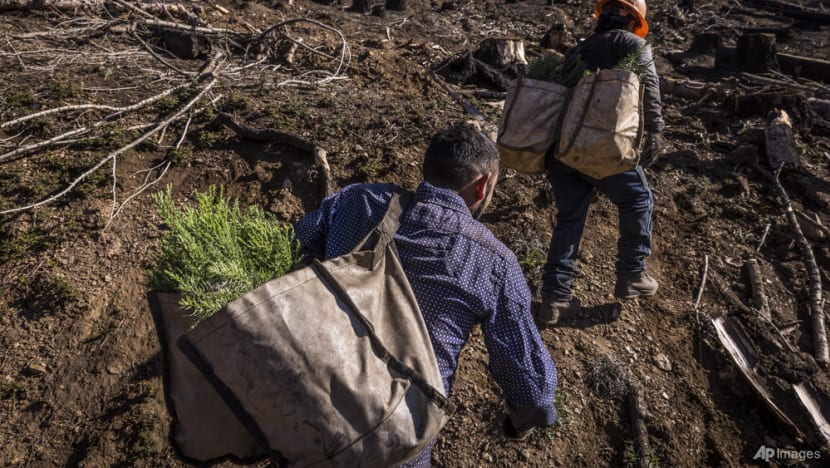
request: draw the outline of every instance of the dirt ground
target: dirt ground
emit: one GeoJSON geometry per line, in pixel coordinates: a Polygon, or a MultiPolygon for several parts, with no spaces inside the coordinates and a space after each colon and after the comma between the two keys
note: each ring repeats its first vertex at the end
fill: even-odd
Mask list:
{"type": "MultiPolygon", "coordinates": [[[[104,121],[111,109],[75,109],[0,128],[0,212],[49,198],[99,162],[105,162],[67,194],[44,206],[0,216],[0,466],[183,466],[168,439],[170,422],[163,400],[160,349],[146,299],[159,222],[149,195],[170,184],[176,199],[184,202],[196,191],[220,183],[244,205],[259,204],[285,222],[293,222],[320,203],[322,172],[309,153],[284,144],[245,140],[213,120],[218,109],[254,126],[285,131],[315,142],[327,152],[334,189],[365,181],[391,181],[411,189],[418,184],[420,157],[431,134],[448,123],[471,118],[429,75],[449,58],[474,49],[487,37],[523,39],[529,60],[544,52],[539,42],[555,22],[564,24],[567,46],[593,29],[593,1],[409,1],[406,10],[365,17],[336,2],[284,1],[183,2],[207,24],[249,35],[285,20],[306,19],[284,27],[302,46],[281,39],[258,51],[242,39],[192,46],[193,60],[163,55],[142,14],[122,8],[28,10],[0,8],[1,122],[64,105],[89,104],[127,106],[183,83],[206,63],[204,54],[225,53],[215,84],[189,113],[117,157],[103,160],[179,110],[210,83],[210,76],[143,107],[104,121]],[[98,125],[70,140],[5,158],[11,151],[84,126],[98,125]],[[157,178],[171,161],[161,180],[140,192],[143,182],[157,178]],[[116,218],[112,210],[126,200],[116,218]]],[[[795,143],[803,168],[783,170],[781,180],[796,210],[830,223],[830,141],[827,120],[811,109],[807,98],[830,99],[830,79],[823,83],[771,73],[763,76],[779,85],[763,85],[714,68],[714,54],[685,54],[697,32],[719,33],[722,43],[733,46],[740,33],[779,27],[778,52],[830,60],[827,22],[790,18],[761,1],[649,2],[650,33],[660,76],[729,87],[728,95],[706,92],[695,98],[664,94],[667,151],[647,172],[655,196],[654,249],[649,266],[661,289],[654,299],[616,303],[612,296],[617,230],[615,207],[600,194],[592,204],[579,259],[576,287],[583,313],[541,333],[559,369],[559,424],[518,443],[502,437],[500,391],[487,374],[487,351],[477,330],[463,353],[452,397],[458,408],[436,444],[433,466],[634,466],[634,431],[625,401],[597,393],[591,370],[606,356],[626,366],[643,391],[652,466],[763,466],[754,456],[761,446],[800,451],[820,451],[825,442],[808,427],[799,439],[786,430],[737,371],[715,335],[710,318],[730,315],[743,321],[763,358],[758,370],[786,401],[788,384],[806,381],[827,392],[827,370],[814,363],[806,265],[774,187],[753,165],[769,171],[762,138],[772,99],[737,111],[731,97],[772,90],[800,96],[779,102],[793,116],[795,143]],[[754,257],[760,265],[772,320],[796,351],[782,352],[768,326],[745,311],[753,297],[743,264],[754,257]],[[696,306],[706,260],[708,277],[696,306]]],[[[555,209],[546,177],[505,171],[484,222],[517,254],[538,300],[539,275],[553,228],[555,209]]],[[[451,85],[495,122],[500,116],[499,99],[483,99],[478,91],[495,89],[479,82],[451,85]]],[[[830,259],[830,243],[811,240],[825,286],[830,259]]],[[[800,6],[830,13],[827,2],[803,1],[800,6]]],[[[790,417],[806,428],[810,420],[794,409],[790,417]]],[[[170,12],[160,20],[186,22],[170,12]]]]}

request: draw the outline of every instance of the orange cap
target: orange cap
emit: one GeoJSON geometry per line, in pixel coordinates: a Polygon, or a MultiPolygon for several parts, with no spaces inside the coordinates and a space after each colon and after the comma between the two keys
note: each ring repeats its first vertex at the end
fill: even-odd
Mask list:
{"type": "Polygon", "coordinates": [[[638,20],[638,24],[632,32],[643,39],[648,34],[649,28],[646,18],[646,12],[647,10],[645,0],[597,0],[595,7],[595,17],[599,19],[603,7],[608,3],[613,2],[625,8],[638,20]]]}

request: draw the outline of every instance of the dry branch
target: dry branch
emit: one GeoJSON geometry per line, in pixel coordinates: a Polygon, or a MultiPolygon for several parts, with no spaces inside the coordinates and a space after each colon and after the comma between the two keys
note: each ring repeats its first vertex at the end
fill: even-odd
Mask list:
{"type": "Polygon", "coordinates": [[[259,141],[274,141],[285,144],[312,154],[316,163],[320,168],[322,173],[321,188],[321,193],[323,198],[329,195],[332,191],[331,174],[327,159],[327,153],[315,143],[301,138],[295,135],[277,130],[271,129],[261,129],[238,122],[230,114],[224,113],[220,113],[217,117],[217,121],[223,124],[243,138],[259,141]]]}
{"type": "Polygon", "coordinates": [[[755,307],[763,318],[767,321],[771,321],[771,316],[766,295],[764,294],[763,281],[762,276],[757,261],[754,259],[750,259],[745,262],[750,282],[751,289],[753,294],[753,300],[755,307]]]}
{"type": "Polygon", "coordinates": [[[822,302],[821,275],[812,248],[802,232],[788,195],[786,191],[780,182],[779,177],[782,166],[777,169],[774,179],[775,185],[779,195],[786,208],[786,214],[793,231],[809,276],[810,301],[808,306],[810,311],[814,349],[816,361],[825,366],[830,364],[830,354],[828,350],[828,344],[824,314],[822,310],[822,302]]]}
{"type": "Polygon", "coordinates": [[[636,465],[639,468],[648,468],[650,464],[651,453],[647,429],[645,422],[645,405],[638,385],[632,382],[627,395],[629,414],[634,431],[636,451],[637,456],[636,465]]]}
{"type": "MultiPolygon", "coordinates": [[[[39,149],[58,144],[66,143],[67,139],[79,136],[87,133],[108,123],[114,119],[119,117],[126,113],[142,108],[163,98],[184,87],[189,86],[190,83],[185,83],[166,90],[129,106],[114,108],[115,112],[92,124],[77,128],[43,141],[29,145],[20,147],[12,151],[0,155],[0,163],[8,162],[17,159],[23,155],[39,149]]],[[[1,128],[21,123],[42,116],[65,111],[82,109],[85,107],[73,106],[63,106],[61,107],[52,109],[28,115],[2,124],[1,128]]]]}
{"type": "Polygon", "coordinates": [[[0,211],[0,215],[10,214],[30,210],[53,202],[59,198],[65,195],[73,189],[90,175],[111,161],[114,161],[120,155],[135,147],[183,116],[214,87],[218,80],[217,75],[211,75],[207,84],[205,84],[198,94],[171,116],[157,124],[150,130],[128,144],[110,153],[92,167],[72,181],[68,186],[56,193],[43,200],[28,205],[0,211]]]}

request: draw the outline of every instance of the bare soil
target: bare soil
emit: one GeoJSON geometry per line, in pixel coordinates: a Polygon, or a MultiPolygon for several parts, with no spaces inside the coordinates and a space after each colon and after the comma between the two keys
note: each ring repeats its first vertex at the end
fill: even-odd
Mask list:
{"type": "MultiPolygon", "coordinates": [[[[521,442],[505,441],[500,428],[500,391],[488,375],[486,350],[477,331],[463,353],[453,394],[458,410],[441,435],[433,455],[434,466],[622,466],[635,464],[633,430],[625,402],[596,393],[589,378],[592,363],[607,355],[626,365],[643,390],[652,464],[674,466],[728,466],[762,464],[753,458],[759,446],[815,451],[823,444],[814,433],[798,441],[768,412],[725,354],[710,324],[711,318],[729,314],[741,318],[765,358],[760,368],[770,386],[807,380],[826,392],[827,371],[814,363],[808,303],[808,276],[783,209],[770,182],[750,166],[755,162],[768,170],[763,145],[766,110],[737,115],[719,98],[688,99],[664,95],[667,147],[664,156],[647,171],[655,195],[654,252],[648,265],[661,286],[656,298],[619,304],[612,298],[617,231],[615,206],[599,194],[592,205],[578,263],[581,275],[575,282],[583,313],[541,333],[560,371],[560,423],[521,442]],[[772,318],[798,352],[780,352],[773,343],[777,338],[736,305],[753,303],[743,261],[756,257],[763,272],[772,318]],[[710,264],[700,305],[695,307],[705,256],[710,264]],[[732,153],[743,144],[756,145],[756,154],[732,153]]],[[[113,167],[107,163],[66,196],[36,209],[0,217],[0,466],[183,466],[168,440],[170,421],[164,406],[160,351],[146,297],[159,220],[148,197],[168,184],[181,202],[212,184],[221,184],[244,205],[258,204],[288,223],[319,205],[321,173],[309,154],[283,144],[251,142],[214,123],[209,111],[176,121],[170,128],[117,158],[115,190],[120,203],[139,189],[148,169],[172,157],[175,161],[159,183],[134,197],[112,221],[113,167]]],[[[292,18],[309,18],[342,33],[352,57],[339,79],[316,85],[279,83],[302,72],[330,70],[338,63],[299,47],[296,63],[227,74],[211,92],[217,107],[252,125],[286,131],[316,142],[327,151],[335,188],[358,182],[391,181],[411,189],[418,184],[420,157],[431,134],[448,123],[470,118],[428,75],[453,55],[473,50],[488,36],[524,39],[530,59],[544,52],[537,44],[554,23],[564,23],[569,43],[591,32],[593,2],[497,1],[410,2],[406,11],[368,17],[335,3],[298,1],[190,2],[212,26],[246,32],[292,18]]],[[[0,121],[67,104],[128,105],[181,83],[183,76],[149,55],[125,27],[87,33],[21,38],[21,34],[82,25],[77,18],[108,18],[99,11],[37,11],[13,10],[0,12],[0,60],[0,121]]],[[[734,85],[735,93],[762,91],[763,86],[738,80],[738,74],[713,71],[713,55],[683,56],[696,32],[717,32],[728,46],[747,28],[791,28],[794,34],[778,36],[778,52],[830,59],[829,26],[761,9],[757,3],[716,0],[705,2],[650,1],[649,16],[658,70],[663,77],[734,85]]],[[[94,138],[52,147],[12,161],[0,161],[0,211],[46,198],[139,133],[123,129],[162,118],[193,95],[176,95],[99,129],[94,138]]],[[[518,255],[538,301],[539,276],[556,214],[547,179],[504,170],[490,211],[482,220],[518,255]]],[[[794,117],[795,141],[804,169],[784,171],[780,177],[796,209],[830,222],[829,145],[826,121],[808,110],[803,98],[786,109],[794,117]]],[[[51,115],[0,130],[2,153],[93,122],[107,114],[92,111],[51,115]]],[[[338,36],[308,23],[291,30],[336,59],[338,36]]],[[[808,87],[802,96],[828,99],[830,84],[766,74],[790,93],[795,82],[808,87]]],[[[474,96],[486,83],[452,85],[497,123],[500,103],[474,96]]],[[[813,242],[826,285],[830,251],[824,242],[813,242]]],[[[165,59],[179,69],[198,71],[205,59],[165,59]]],[[[828,12],[826,3],[807,1],[801,5],[828,12]]]]}

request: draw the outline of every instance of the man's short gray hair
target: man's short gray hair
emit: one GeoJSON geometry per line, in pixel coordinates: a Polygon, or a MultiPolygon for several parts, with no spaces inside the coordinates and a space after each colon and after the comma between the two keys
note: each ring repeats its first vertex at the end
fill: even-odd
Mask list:
{"type": "Polygon", "coordinates": [[[423,164],[423,179],[436,187],[446,188],[458,191],[462,189],[476,177],[487,173],[496,174],[499,169],[499,154],[493,142],[469,124],[460,123],[451,126],[440,131],[433,136],[426,151],[423,164]]]}

